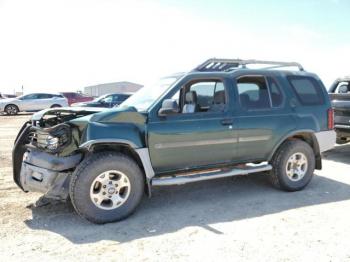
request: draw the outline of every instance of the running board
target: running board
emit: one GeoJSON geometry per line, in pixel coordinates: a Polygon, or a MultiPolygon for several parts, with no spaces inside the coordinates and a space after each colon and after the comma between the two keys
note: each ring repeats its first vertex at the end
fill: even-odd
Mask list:
{"type": "Polygon", "coordinates": [[[153,178],[151,182],[153,186],[160,186],[179,185],[194,182],[214,179],[221,178],[230,177],[240,175],[247,175],[253,173],[268,171],[272,169],[272,166],[268,164],[262,165],[256,166],[258,165],[247,166],[243,168],[235,168],[227,170],[222,170],[218,169],[203,173],[197,173],[193,174],[176,176],[172,177],[158,178],[153,178]]]}

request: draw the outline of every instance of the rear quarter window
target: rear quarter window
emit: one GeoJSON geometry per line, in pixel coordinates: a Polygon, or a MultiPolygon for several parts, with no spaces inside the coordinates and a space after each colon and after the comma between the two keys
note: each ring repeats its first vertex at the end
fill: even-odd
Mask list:
{"type": "Polygon", "coordinates": [[[297,97],[301,104],[306,105],[320,105],[324,103],[322,88],[319,84],[317,80],[311,77],[299,76],[289,76],[287,77],[297,97]]]}

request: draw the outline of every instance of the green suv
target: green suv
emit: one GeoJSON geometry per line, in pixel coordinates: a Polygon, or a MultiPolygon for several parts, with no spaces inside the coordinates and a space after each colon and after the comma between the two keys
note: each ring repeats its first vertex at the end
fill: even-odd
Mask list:
{"type": "Polygon", "coordinates": [[[150,196],[152,186],[174,185],[259,172],[268,173],[274,185],[284,190],[295,191],[303,189],[310,181],[315,169],[321,169],[321,153],[332,148],[336,138],[333,121],[333,111],[325,87],[316,75],[305,72],[299,63],[290,63],[252,60],[210,59],[189,72],[164,78],[152,86],[143,88],[115,109],[103,110],[92,108],[64,108],[44,110],[33,115],[32,120],[23,126],[16,139],[13,151],[13,169],[15,183],[26,192],[30,191],[43,192],[45,197],[63,200],[70,199],[79,215],[95,223],[106,223],[120,220],[130,215],[140,202],[145,192],[150,196]]]}

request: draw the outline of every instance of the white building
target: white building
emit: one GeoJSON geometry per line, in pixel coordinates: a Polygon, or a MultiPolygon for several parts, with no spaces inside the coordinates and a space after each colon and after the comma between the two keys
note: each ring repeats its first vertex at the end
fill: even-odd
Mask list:
{"type": "Polygon", "coordinates": [[[84,93],[91,96],[100,96],[105,94],[114,93],[133,93],[137,91],[144,86],[138,84],[126,81],[121,81],[123,82],[118,82],[101,84],[92,86],[88,86],[84,88],[84,93]]]}

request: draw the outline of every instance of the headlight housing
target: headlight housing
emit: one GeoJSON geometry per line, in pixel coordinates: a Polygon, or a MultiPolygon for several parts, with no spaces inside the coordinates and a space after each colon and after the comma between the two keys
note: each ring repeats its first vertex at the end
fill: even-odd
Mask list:
{"type": "Polygon", "coordinates": [[[55,136],[48,135],[46,139],[47,148],[50,150],[57,150],[57,149],[59,145],[59,138],[57,137],[53,137],[55,136]]]}
{"type": "Polygon", "coordinates": [[[71,143],[71,129],[69,125],[65,124],[60,124],[50,128],[46,128],[32,127],[32,131],[31,144],[36,147],[53,154],[62,152],[65,147],[71,143]]]}

